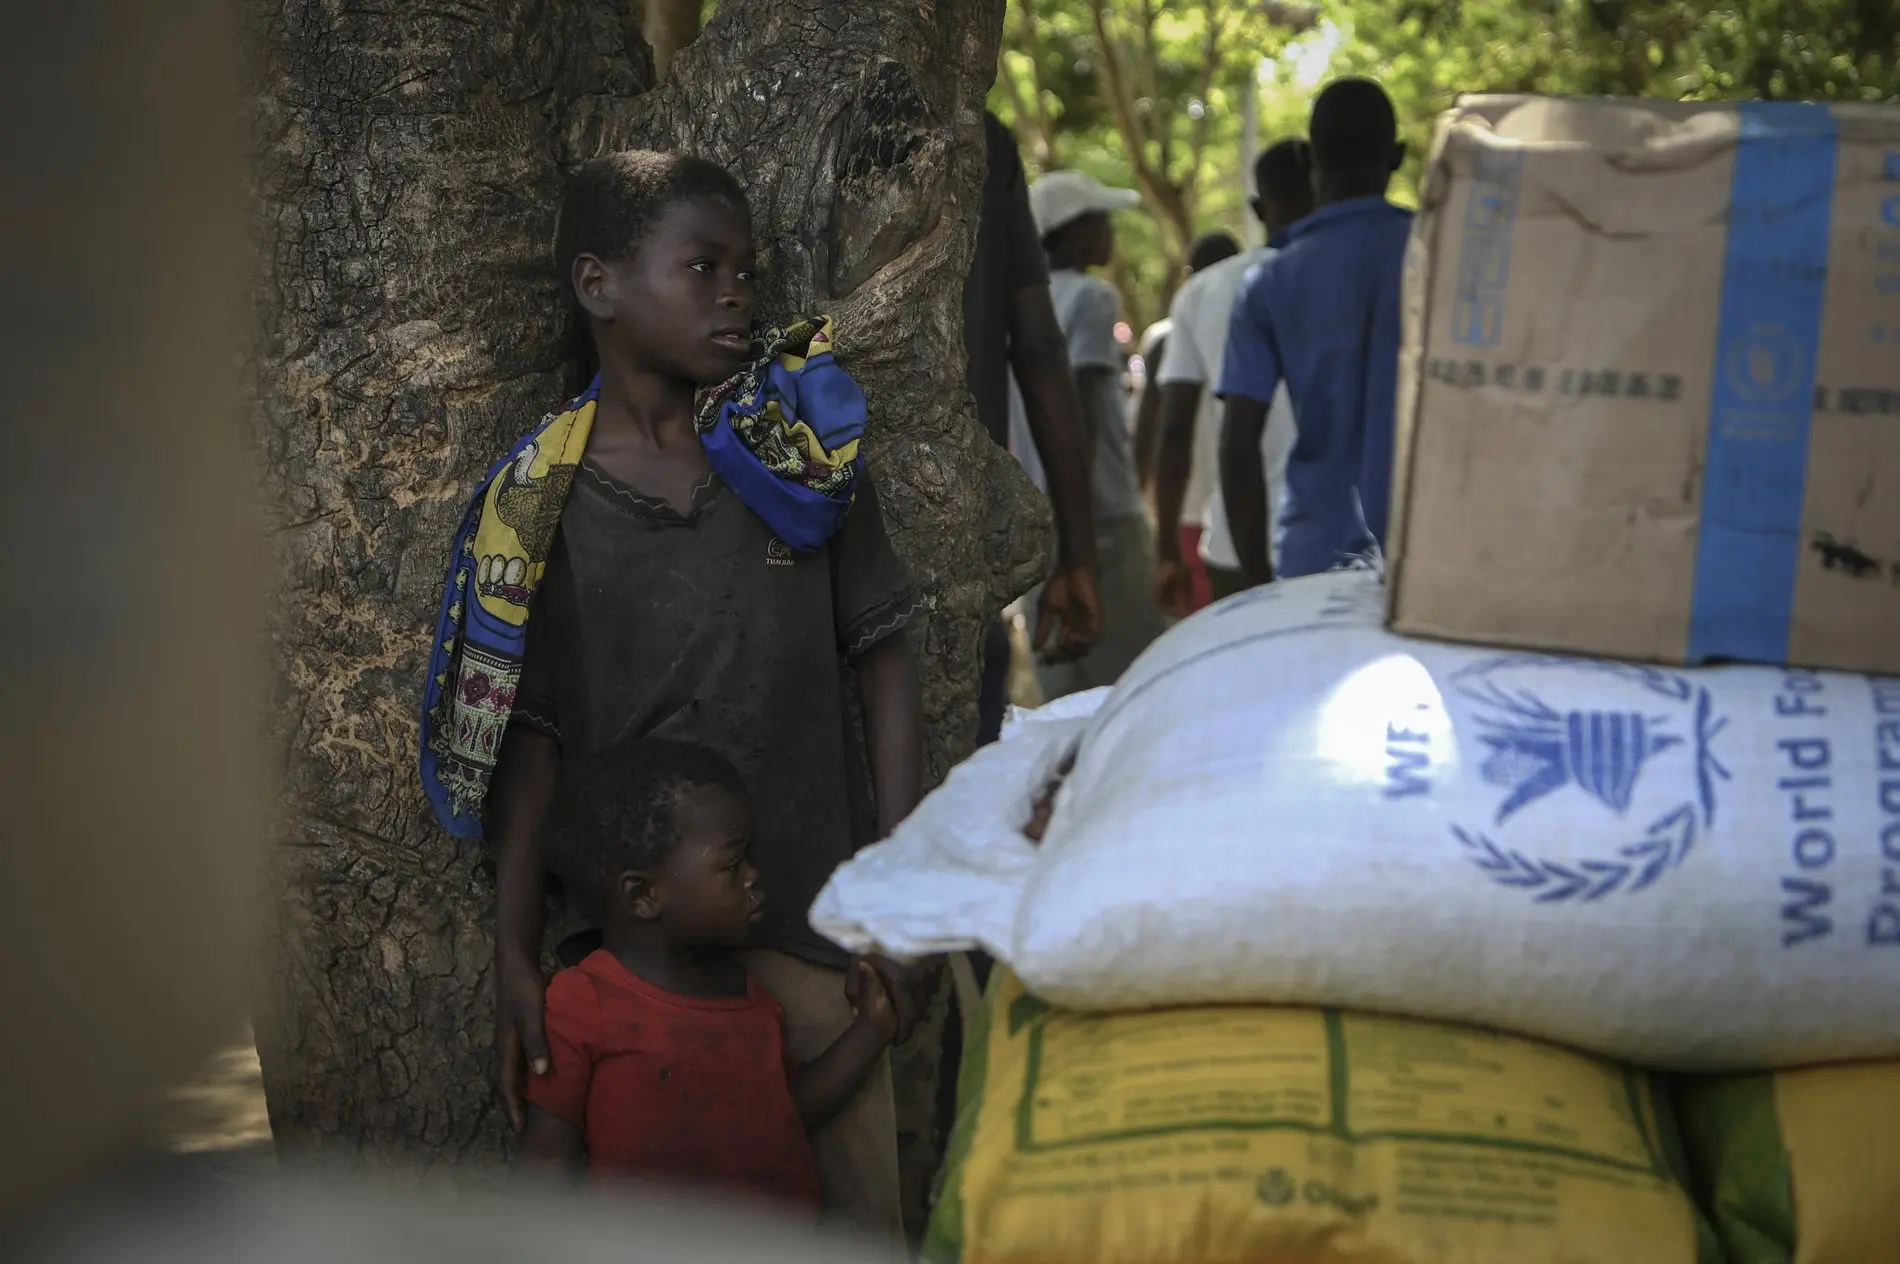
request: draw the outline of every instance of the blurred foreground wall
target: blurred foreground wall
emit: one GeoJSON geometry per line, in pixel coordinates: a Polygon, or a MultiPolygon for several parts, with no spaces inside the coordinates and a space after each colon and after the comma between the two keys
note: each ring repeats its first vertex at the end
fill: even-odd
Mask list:
{"type": "Polygon", "coordinates": [[[0,1105],[12,1143],[0,1150],[0,1210],[37,1197],[131,1137],[136,1107],[241,1029],[255,945],[260,808],[270,771],[259,758],[253,643],[258,593],[250,447],[236,407],[235,331],[245,296],[242,183],[234,103],[235,33],[224,5],[208,0],[147,4],[70,1],[0,9],[0,386],[9,468],[0,502],[0,586],[7,612],[0,629],[0,777],[7,809],[0,863],[0,1105]]]}

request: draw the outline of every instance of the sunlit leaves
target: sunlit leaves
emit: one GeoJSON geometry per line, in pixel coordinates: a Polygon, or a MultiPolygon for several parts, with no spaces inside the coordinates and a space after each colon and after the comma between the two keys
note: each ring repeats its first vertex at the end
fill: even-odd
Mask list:
{"type": "Polygon", "coordinates": [[[1239,235],[1245,226],[1242,87],[1267,58],[1258,102],[1259,142],[1302,132],[1312,93],[1331,76],[1362,73],[1379,79],[1395,99],[1410,157],[1395,186],[1395,197],[1410,197],[1435,116],[1466,92],[1639,95],[1679,99],[1751,98],[1881,100],[1900,97],[1900,0],[1737,0],[1715,4],[1678,0],[1327,0],[1315,6],[1215,0],[1009,0],[1000,80],[991,102],[1023,139],[1026,161],[1077,167],[1113,184],[1135,187],[1139,161],[1182,194],[1180,203],[1120,217],[1121,286],[1136,324],[1158,315],[1180,259],[1181,237],[1221,226],[1239,235]],[[1125,138],[1105,82],[1093,11],[1097,3],[1123,67],[1140,137],[1125,138]],[[1213,70],[1202,93],[1205,35],[1212,21],[1223,23],[1213,70]],[[1269,12],[1304,23],[1317,14],[1329,29],[1304,31],[1272,19],[1269,12]],[[1317,40],[1323,66],[1299,56],[1317,40]],[[1197,127],[1205,133],[1198,160],[1190,143],[1197,127]]]}

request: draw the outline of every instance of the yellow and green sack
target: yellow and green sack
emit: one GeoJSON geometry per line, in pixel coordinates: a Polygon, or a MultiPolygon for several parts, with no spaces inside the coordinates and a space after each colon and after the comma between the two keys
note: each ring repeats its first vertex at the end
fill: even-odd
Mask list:
{"type": "Polygon", "coordinates": [[[1674,1092],[1694,1193],[1710,1217],[1731,1264],[1880,1264],[1900,1260],[1900,1081],[1900,1062],[1868,1062],[1761,1074],[1679,1079],[1674,1092]]]}
{"type": "Polygon", "coordinates": [[[924,1250],[931,1264],[1296,1262],[1326,1264],[1721,1264],[1719,1249],[1681,1184],[1666,1094],[1653,1093],[1649,1076],[1541,1043],[1463,1027],[1309,1009],[1217,1006],[1097,1016],[1052,1010],[999,968],[983,1006],[968,1022],[958,1122],[924,1250]]]}

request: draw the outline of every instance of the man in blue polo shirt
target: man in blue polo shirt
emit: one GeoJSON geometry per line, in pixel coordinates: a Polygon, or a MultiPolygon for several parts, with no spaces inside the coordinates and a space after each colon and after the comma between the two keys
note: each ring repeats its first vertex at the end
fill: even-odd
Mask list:
{"type": "Polygon", "coordinates": [[[1244,579],[1252,586],[1274,578],[1267,537],[1268,510],[1260,442],[1275,389],[1285,382],[1297,421],[1277,530],[1281,573],[1290,577],[1332,570],[1383,546],[1391,482],[1402,266],[1412,215],[1386,201],[1385,191],[1403,156],[1391,100],[1376,83],[1348,78],[1329,85],[1315,102],[1309,127],[1317,209],[1290,229],[1286,247],[1247,277],[1236,300],[1219,383],[1225,401],[1220,452],[1221,486],[1244,579]]]}

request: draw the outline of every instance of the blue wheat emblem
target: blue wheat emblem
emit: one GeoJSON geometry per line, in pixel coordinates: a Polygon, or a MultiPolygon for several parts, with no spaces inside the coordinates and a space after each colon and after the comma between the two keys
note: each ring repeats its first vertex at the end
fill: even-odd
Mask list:
{"type": "Polygon", "coordinates": [[[1559,714],[1528,694],[1506,704],[1513,718],[1484,720],[1490,731],[1481,738],[1492,752],[1481,769],[1487,783],[1512,789],[1499,808],[1494,823],[1500,825],[1524,807],[1570,783],[1620,816],[1627,812],[1645,762],[1669,748],[1681,745],[1683,738],[1662,732],[1669,718],[1637,712],[1574,711],[1559,714]]]}
{"type": "Polygon", "coordinates": [[[1480,768],[1486,783],[1508,789],[1491,823],[1495,829],[1532,804],[1570,785],[1622,818],[1629,813],[1645,768],[1671,749],[1693,748],[1694,796],[1649,821],[1641,836],[1600,857],[1566,862],[1533,856],[1498,843],[1479,830],[1452,827],[1469,859],[1499,884],[1533,893],[1538,901],[1594,900],[1617,891],[1640,892],[1682,863],[1695,843],[1698,830],[1713,824],[1716,783],[1729,775],[1711,752],[1710,742],[1727,724],[1713,715],[1710,693],[1680,676],[1648,668],[1526,656],[1507,656],[1474,665],[1456,676],[1457,690],[1492,713],[1479,716],[1481,743],[1490,751],[1480,768]],[[1607,687],[1614,681],[1639,686],[1643,695],[1677,704],[1674,714],[1642,708],[1558,710],[1526,688],[1508,688],[1498,680],[1549,668],[1599,672],[1607,687]],[[1678,719],[1692,730],[1686,734],[1667,731],[1678,719]]]}

